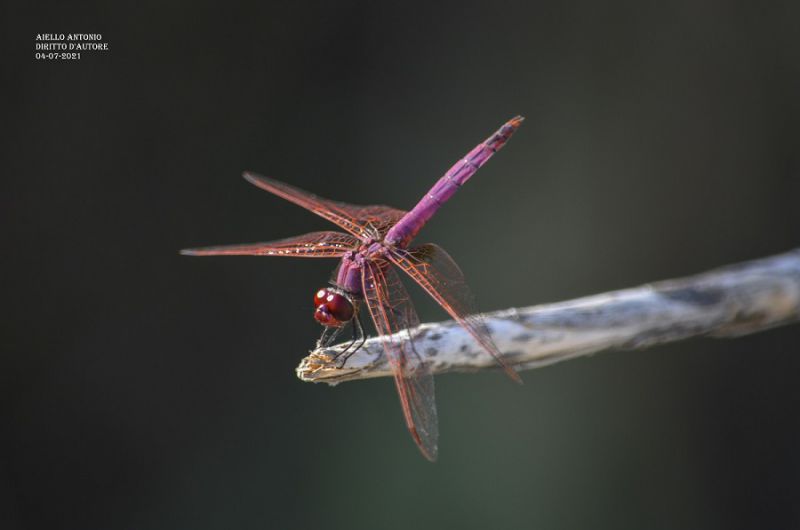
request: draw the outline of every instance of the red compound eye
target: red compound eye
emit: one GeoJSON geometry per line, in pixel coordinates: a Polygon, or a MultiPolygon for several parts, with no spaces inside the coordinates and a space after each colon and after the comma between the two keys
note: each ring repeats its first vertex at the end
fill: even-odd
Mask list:
{"type": "Polygon", "coordinates": [[[314,298],[314,306],[317,307],[325,303],[326,299],[329,294],[334,294],[325,288],[321,288],[315,293],[314,298]]]}
{"type": "Polygon", "coordinates": [[[325,326],[339,326],[353,318],[354,314],[354,309],[353,305],[347,297],[337,292],[330,289],[322,288],[315,293],[314,302],[316,309],[314,315],[315,319],[325,326]]]}

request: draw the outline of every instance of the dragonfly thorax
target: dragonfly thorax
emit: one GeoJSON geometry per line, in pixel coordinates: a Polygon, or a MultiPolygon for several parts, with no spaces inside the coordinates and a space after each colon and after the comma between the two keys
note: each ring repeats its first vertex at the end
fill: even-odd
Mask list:
{"type": "Polygon", "coordinates": [[[324,326],[333,327],[338,327],[353,319],[355,312],[354,302],[345,293],[333,288],[327,287],[319,289],[315,294],[314,299],[315,310],[314,318],[324,326]]]}

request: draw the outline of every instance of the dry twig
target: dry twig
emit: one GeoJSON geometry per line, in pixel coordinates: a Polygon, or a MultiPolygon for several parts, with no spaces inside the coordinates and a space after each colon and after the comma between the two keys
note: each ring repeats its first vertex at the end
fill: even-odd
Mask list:
{"type": "MultiPolygon", "coordinates": [[[[495,342],[509,363],[519,370],[529,369],[608,349],[636,349],[697,336],[734,337],[797,321],[800,317],[800,248],[784,254],[726,267],[694,276],[596,295],[565,302],[497,311],[484,315],[495,342]]],[[[411,331],[416,349],[429,363],[434,373],[494,369],[497,365],[458,324],[452,321],[424,324],[411,331]]],[[[315,350],[301,362],[296,371],[300,380],[333,384],[351,380],[392,375],[378,338],[370,338],[363,347],[349,359],[342,369],[331,358],[343,345],[315,350]]]]}

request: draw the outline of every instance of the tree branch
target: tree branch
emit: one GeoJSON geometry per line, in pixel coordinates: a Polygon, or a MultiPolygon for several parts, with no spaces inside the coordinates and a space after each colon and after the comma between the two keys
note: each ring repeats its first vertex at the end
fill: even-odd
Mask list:
{"type": "MultiPolygon", "coordinates": [[[[788,253],[726,267],[694,276],[581,298],[565,302],[505,310],[484,314],[485,320],[498,347],[508,362],[518,370],[530,369],[608,349],[637,349],[697,336],[736,337],[800,320],[800,248],[788,253]]],[[[411,331],[416,351],[429,363],[433,373],[466,372],[497,368],[495,361],[454,321],[424,324],[411,331]]],[[[296,371],[300,380],[333,384],[351,380],[392,375],[379,338],[369,338],[365,345],[349,358],[343,368],[338,368],[333,356],[344,348],[343,344],[315,350],[302,360],[296,371]]],[[[408,340],[408,332],[400,333],[402,340],[408,340]]]]}

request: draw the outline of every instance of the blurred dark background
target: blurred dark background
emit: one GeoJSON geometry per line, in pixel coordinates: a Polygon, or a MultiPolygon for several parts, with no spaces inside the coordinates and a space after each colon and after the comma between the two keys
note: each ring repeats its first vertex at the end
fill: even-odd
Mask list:
{"type": "MultiPolygon", "coordinates": [[[[2,8],[4,90],[2,178],[3,272],[1,397],[0,525],[3,529],[432,528],[797,528],[800,524],[799,326],[729,341],[697,340],[642,351],[603,354],[524,374],[523,388],[494,373],[438,377],[441,461],[432,466],[419,455],[404,427],[391,380],[377,380],[332,387],[300,383],[292,371],[320,332],[311,316],[313,291],[327,282],[334,261],[181,257],[176,250],[188,246],[268,240],[330,227],[322,219],[248,185],[239,175],[248,168],[336,199],[409,208],[451,164],[516,113],[529,118],[511,142],[439,213],[420,237],[446,246],[463,267],[484,310],[555,301],[687,274],[784,251],[799,245],[800,5],[796,2],[477,2],[473,3],[275,2],[96,3],[5,3],[2,8]],[[112,50],[73,62],[34,61],[35,34],[101,32],[112,50]]],[[[433,304],[416,296],[423,320],[445,318],[433,304]]]]}

